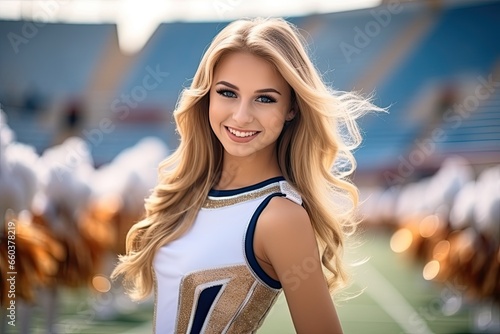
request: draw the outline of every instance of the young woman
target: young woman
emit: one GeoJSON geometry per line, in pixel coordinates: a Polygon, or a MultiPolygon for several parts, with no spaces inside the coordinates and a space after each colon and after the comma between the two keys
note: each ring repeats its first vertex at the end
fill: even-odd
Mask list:
{"type": "Polygon", "coordinates": [[[341,333],[342,329],[330,293],[338,290],[345,282],[347,277],[342,261],[343,238],[355,225],[354,211],[357,201],[357,188],[346,179],[356,166],[351,151],[361,140],[355,119],[369,110],[378,109],[368,101],[350,93],[333,92],[326,87],[307,55],[305,47],[295,27],[282,19],[235,20],[217,35],[204,55],[190,87],[184,90],[174,114],[181,141],[177,150],[160,165],[158,184],[146,202],[146,218],[135,225],[128,234],[127,252],[115,270],[113,277],[123,274],[132,297],[139,300],[155,292],[155,333],[253,333],[258,329],[280,292],[284,291],[296,331],[300,333],[341,333]]]}

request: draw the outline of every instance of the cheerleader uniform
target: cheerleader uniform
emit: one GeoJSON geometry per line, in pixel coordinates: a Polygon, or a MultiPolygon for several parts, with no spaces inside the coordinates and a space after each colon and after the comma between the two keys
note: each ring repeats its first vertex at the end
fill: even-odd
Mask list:
{"type": "Polygon", "coordinates": [[[154,331],[158,334],[184,333],[253,333],[259,328],[281,291],[281,284],[265,273],[258,263],[253,248],[254,233],[259,216],[273,197],[278,196],[285,197],[301,205],[302,201],[298,193],[281,177],[276,177],[251,186],[232,190],[211,190],[191,229],[180,238],[167,244],[159,249],[153,262],[155,285],[154,331]]]}

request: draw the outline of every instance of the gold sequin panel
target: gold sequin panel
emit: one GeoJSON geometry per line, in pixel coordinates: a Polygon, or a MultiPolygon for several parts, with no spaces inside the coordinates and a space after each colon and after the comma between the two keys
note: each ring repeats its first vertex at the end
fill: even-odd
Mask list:
{"type": "Polygon", "coordinates": [[[262,324],[266,316],[275,302],[281,290],[272,290],[255,281],[254,288],[249,295],[249,299],[241,309],[237,318],[229,326],[227,333],[252,333],[258,329],[262,324]]]}
{"type": "Polygon", "coordinates": [[[179,303],[179,311],[176,328],[176,333],[186,333],[190,331],[199,296],[204,288],[221,284],[223,285],[204,322],[202,333],[232,333],[236,334],[253,332],[259,328],[265,316],[274,302],[280,290],[272,290],[258,283],[245,265],[238,265],[198,271],[185,276],[181,283],[179,303]]]}
{"type": "Polygon", "coordinates": [[[235,197],[208,197],[205,201],[202,207],[209,209],[214,209],[232,205],[243,202],[249,200],[255,199],[263,196],[281,191],[280,185],[275,185],[273,186],[264,188],[234,196],[235,197]]]}

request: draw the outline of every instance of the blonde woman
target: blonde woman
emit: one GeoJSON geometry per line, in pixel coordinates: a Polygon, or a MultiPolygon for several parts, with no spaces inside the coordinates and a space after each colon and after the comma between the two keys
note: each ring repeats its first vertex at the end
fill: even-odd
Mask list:
{"type": "Polygon", "coordinates": [[[300,333],[342,333],[342,328],[330,295],[346,283],[347,276],[341,259],[345,234],[355,226],[354,209],[357,202],[357,188],[346,179],[355,166],[351,150],[359,143],[360,137],[355,121],[356,117],[376,108],[368,101],[350,93],[334,93],[326,87],[307,55],[305,47],[295,27],[282,19],[254,19],[233,21],[216,36],[204,55],[190,87],[183,91],[174,114],[181,141],[177,150],[160,165],[158,184],[146,202],[146,217],[128,232],[127,251],[114,271],[113,278],[122,275],[132,297],[140,300],[155,291],[155,333],[253,333],[259,328],[280,292],[284,291],[296,331],[300,333]]]}

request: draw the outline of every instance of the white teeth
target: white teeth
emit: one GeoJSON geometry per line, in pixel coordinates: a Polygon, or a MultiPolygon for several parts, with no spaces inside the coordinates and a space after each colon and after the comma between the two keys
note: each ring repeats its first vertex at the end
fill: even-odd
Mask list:
{"type": "Polygon", "coordinates": [[[233,134],[238,137],[246,137],[255,135],[258,132],[241,132],[228,127],[228,130],[233,134]]]}

